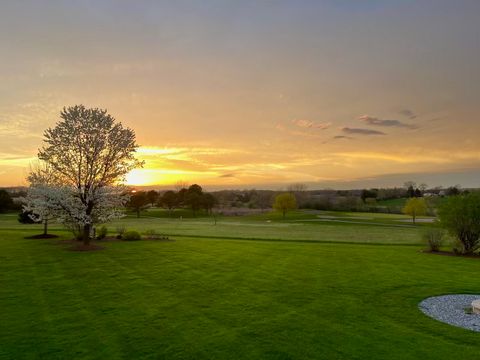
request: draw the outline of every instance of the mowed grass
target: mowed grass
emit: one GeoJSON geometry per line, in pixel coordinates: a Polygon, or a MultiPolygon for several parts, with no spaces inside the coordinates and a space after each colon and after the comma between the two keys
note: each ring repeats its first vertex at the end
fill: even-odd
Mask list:
{"type": "MultiPolygon", "coordinates": [[[[255,224],[255,220],[235,219],[237,232],[231,233],[230,239],[207,237],[200,226],[209,219],[190,220],[198,222],[197,237],[175,236],[175,241],[108,242],[105,250],[93,252],[72,252],[55,240],[32,240],[23,238],[38,232],[39,228],[17,224],[15,217],[0,216],[0,359],[351,359],[477,359],[480,352],[480,334],[449,326],[426,317],[417,308],[417,303],[427,296],[450,293],[480,293],[480,284],[476,275],[480,270],[480,262],[476,259],[431,255],[420,252],[422,246],[383,245],[290,241],[242,240],[242,222],[255,224]]],[[[332,230],[320,240],[351,236],[353,228],[367,239],[374,229],[407,234],[419,228],[409,228],[338,223],[333,225],[301,223],[292,227],[316,227],[320,233],[332,230]]],[[[127,219],[121,220],[142,230],[149,219],[127,219]]],[[[272,220],[278,227],[273,239],[283,239],[284,223],[272,220]]],[[[262,236],[275,233],[271,227],[266,235],[258,225],[262,236]]],[[[66,239],[70,234],[55,230],[66,239]]]]}
{"type": "Polygon", "coordinates": [[[115,233],[116,227],[123,226],[129,229],[144,232],[148,230],[154,230],[159,233],[171,236],[187,236],[191,237],[229,239],[235,238],[259,240],[266,240],[361,243],[388,244],[421,244],[421,229],[429,224],[410,225],[410,217],[403,215],[386,214],[335,212],[303,211],[289,212],[285,220],[279,212],[268,212],[256,215],[242,216],[217,217],[216,224],[213,217],[201,216],[194,218],[184,217],[192,212],[176,212],[172,215],[165,211],[157,209],[145,211],[140,218],[130,215],[118,221],[108,224],[110,231],[115,233]]]}

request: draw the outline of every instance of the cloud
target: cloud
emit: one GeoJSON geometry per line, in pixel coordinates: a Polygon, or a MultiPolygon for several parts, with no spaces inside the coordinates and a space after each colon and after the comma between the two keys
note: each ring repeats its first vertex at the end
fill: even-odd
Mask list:
{"type": "Polygon", "coordinates": [[[354,137],[343,135],[337,135],[322,142],[322,144],[324,144],[328,143],[332,141],[341,140],[351,140],[355,139],[354,137]]]}
{"type": "Polygon", "coordinates": [[[323,130],[327,129],[330,127],[331,123],[324,123],[314,122],[309,120],[299,119],[295,119],[291,122],[295,125],[302,128],[311,128],[323,130]]]}
{"type": "Polygon", "coordinates": [[[225,174],[218,176],[221,178],[231,178],[235,177],[235,174],[231,173],[227,173],[229,174],[225,174]]]}
{"type": "Polygon", "coordinates": [[[399,120],[386,120],[373,117],[367,115],[363,115],[358,118],[360,121],[364,122],[369,125],[377,126],[392,127],[397,127],[404,128],[415,129],[419,128],[416,125],[403,123],[399,120]]]}
{"type": "Polygon", "coordinates": [[[399,115],[400,114],[410,119],[415,119],[417,116],[412,110],[408,109],[403,109],[399,111],[399,115]]]}
{"type": "Polygon", "coordinates": [[[345,127],[341,129],[341,131],[347,134],[366,135],[386,135],[386,133],[380,131],[368,129],[360,128],[353,128],[345,127]]]}

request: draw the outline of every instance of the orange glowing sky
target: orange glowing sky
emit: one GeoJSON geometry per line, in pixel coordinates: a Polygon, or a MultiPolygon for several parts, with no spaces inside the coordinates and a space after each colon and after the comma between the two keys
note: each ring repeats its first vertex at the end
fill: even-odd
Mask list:
{"type": "Polygon", "coordinates": [[[170,185],[180,181],[215,187],[280,187],[293,182],[307,182],[311,188],[400,185],[407,180],[425,181],[431,185],[480,186],[479,104],[480,76],[478,61],[480,54],[480,3],[475,1],[292,1],[180,2],[112,1],[74,2],[2,2],[0,8],[0,186],[24,185],[28,165],[36,156],[44,129],[56,123],[61,107],[80,103],[105,108],[120,121],[135,130],[140,147],[138,154],[147,164],[128,175],[127,182],[137,185],[170,185]]]}

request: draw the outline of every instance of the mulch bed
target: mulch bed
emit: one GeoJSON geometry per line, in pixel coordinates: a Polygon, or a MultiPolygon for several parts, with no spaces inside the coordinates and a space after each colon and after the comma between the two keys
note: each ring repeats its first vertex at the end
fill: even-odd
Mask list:
{"type": "Polygon", "coordinates": [[[471,258],[480,259],[480,254],[463,254],[446,251],[437,251],[423,250],[422,252],[427,254],[438,255],[449,256],[458,257],[471,258]]]}
{"type": "Polygon", "coordinates": [[[120,239],[115,236],[108,236],[110,237],[106,237],[102,239],[98,239],[94,241],[103,242],[108,242],[117,241],[121,241],[121,239],[120,239]]]}

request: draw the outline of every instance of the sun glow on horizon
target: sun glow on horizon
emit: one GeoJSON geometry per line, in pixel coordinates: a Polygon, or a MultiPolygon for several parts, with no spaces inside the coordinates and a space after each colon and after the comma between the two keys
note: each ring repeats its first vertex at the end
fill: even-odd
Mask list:
{"type": "Polygon", "coordinates": [[[126,175],[126,185],[137,186],[160,185],[172,185],[178,182],[197,182],[202,181],[209,183],[210,181],[204,179],[212,178],[212,174],[208,172],[204,173],[199,173],[190,171],[171,169],[135,169],[126,175]]]}

